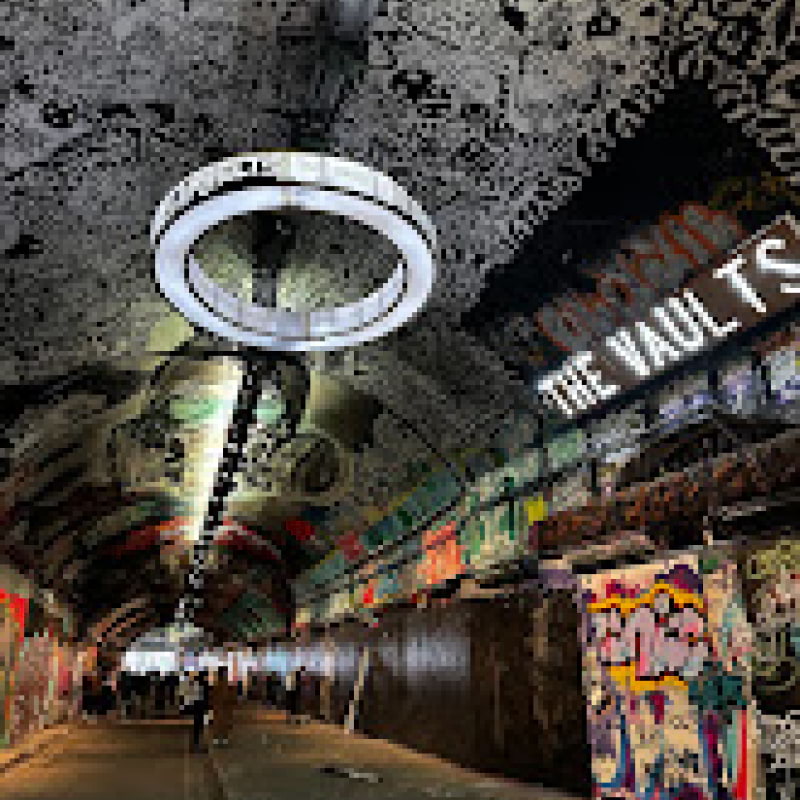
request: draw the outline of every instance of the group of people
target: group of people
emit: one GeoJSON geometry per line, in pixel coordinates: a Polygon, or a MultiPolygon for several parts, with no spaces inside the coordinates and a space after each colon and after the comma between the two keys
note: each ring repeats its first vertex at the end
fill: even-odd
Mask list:
{"type": "Polygon", "coordinates": [[[123,672],[119,674],[116,684],[117,704],[122,719],[141,718],[155,718],[170,717],[178,714],[179,704],[178,692],[179,680],[177,674],[164,674],[154,671],[142,674],[123,672]]]}
{"type": "MultiPolygon", "coordinates": [[[[84,712],[88,715],[118,713],[122,719],[171,717],[180,714],[188,716],[192,719],[192,749],[199,751],[204,749],[205,733],[208,728],[211,742],[215,745],[228,745],[239,687],[228,680],[228,667],[220,666],[212,675],[205,669],[182,674],[153,672],[142,674],[120,672],[95,686],[88,676],[84,681],[84,712]]],[[[246,694],[249,699],[263,702],[272,707],[285,709],[287,722],[302,722],[303,690],[308,688],[308,674],[302,665],[282,673],[271,672],[250,678],[246,694]]]]}
{"type": "Polygon", "coordinates": [[[163,674],[155,671],[141,674],[131,673],[123,670],[117,673],[110,673],[101,678],[96,672],[87,673],[82,679],[82,709],[85,717],[108,716],[124,719],[137,719],[167,717],[177,713],[178,703],[177,699],[178,683],[177,675],[163,674]]]}
{"type": "Polygon", "coordinates": [[[122,719],[140,718],[138,719],[160,718],[183,714],[191,717],[193,733],[192,740],[194,750],[203,749],[204,733],[208,727],[214,745],[224,745],[228,743],[233,720],[233,713],[239,691],[237,684],[229,681],[227,667],[221,665],[211,677],[207,670],[190,672],[180,676],[176,673],[163,674],[159,673],[134,674],[123,671],[102,681],[93,674],[85,676],[83,682],[83,712],[86,717],[117,715],[122,719]]]}
{"type": "Polygon", "coordinates": [[[233,721],[233,713],[237,698],[237,686],[228,681],[228,675],[226,666],[222,666],[217,669],[213,683],[209,679],[208,671],[204,670],[187,674],[181,685],[181,707],[192,716],[192,746],[195,751],[204,750],[203,735],[206,727],[210,727],[211,739],[214,745],[228,745],[233,721]]]}
{"type": "Polygon", "coordinates": [[[250,682],[250,699],[265,704],[268,708],[285,709],[287,722],[300,722],[303,704],[303,696],[309,687],[309,675],[304,666],[299,666],[281,673],[276,671],[270,671],[253,677],[250,682]]]}

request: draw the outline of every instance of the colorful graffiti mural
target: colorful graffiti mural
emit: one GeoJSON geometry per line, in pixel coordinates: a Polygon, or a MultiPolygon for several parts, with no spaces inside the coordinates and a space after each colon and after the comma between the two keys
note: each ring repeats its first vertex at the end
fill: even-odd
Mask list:
{"type": "Polygon", "coordinates": [[[423,535],[423,557],[419,564],[419,581],[421,586],[432,587],[459,576],[463,570],[462,548],[458,540],[456,522],[451,520],[445,524],[427,531],[423,535]]]}
{"type": "Polygon", "coordinates": [[[21,646],[15,674],[15,689],[11,705],[11,714],[9,722],[9,741],[12,745],[21,741],[27,736],[49,725],[73,716],[77,713],[79,697],[79,670],[76,651],[73,647],[59,640],[58,636],[48,631],[26,636],[21,646]]]}
{"type": "Polygon", "coordinates": [[[800,540],[785,539],[770,543],[759,543],[745,552],[744,565],[745,594],[754,635],[753,675],[755,696],[759,709],[759,724],[767,797],[794,798],[797,794],[797,767],[800,763],[800,540]]]}
{"type": "Polygon", "coordinates": [[[593,755],[594,797],[603,800],[753,800],[755,788],[754,718],[750,694],[748,659],[751,648],[746,618],[736,588],[736,566],[722,559],[699,561],[695,555],[668,562],[631,567],[582,578],[583,638],[589,732],[593,755]]]}
{"type": "Polygon", "coordinates": [[[756,548],[747,559],[746,576],[751,588],[751,616],[754,625],[755,641],[754,674],[758,682],[758,693],[764,695],[794,693],[800,701],[800,541],[779,541],[772,546],[756,548]]]}
{"type": "Polygon", "coordinates": [[[55,684],[52,679],[54,660],[57,656],[55,650],[57,642],[47,633],[37,633],[32,636],[26,637],[21,647],[15,675],[16,690],[13,698],[9,737],[10,743],[15,743],[29,733],[42,727],[49,721],[49,715],[55,696],[55,684]]]}
{"type": "Polygon", "coordinates": [[[0,746],[7,745],[9,741],[12,712],[12,703],[14,692],[14,678],[17,659],[24,636],[28,600],[17,595],[0,590],[0,746]]]}

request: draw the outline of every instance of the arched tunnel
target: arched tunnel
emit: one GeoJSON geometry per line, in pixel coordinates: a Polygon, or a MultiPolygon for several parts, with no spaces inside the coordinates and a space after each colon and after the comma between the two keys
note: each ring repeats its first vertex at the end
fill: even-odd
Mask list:
{"type": "Polygon", "coordinates": [[[716,3],[585,0],[236,0],[209,2],[9,0],[2,9],[0,277],[0,798],[11,800],[426,800],[783,800],[800,796],[800,549],[797,520],[800,474],[800,202],[797,7],[791,0],[716,3]]]}

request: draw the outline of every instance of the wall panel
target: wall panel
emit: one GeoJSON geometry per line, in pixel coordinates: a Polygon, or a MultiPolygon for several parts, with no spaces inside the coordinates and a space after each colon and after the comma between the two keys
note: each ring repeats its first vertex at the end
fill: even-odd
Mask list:
{"type": "MultiPolygon", "coordinates": [[[[336,626],[326,634],[333,642],[329,663],[333,664],[331,703],[333,722],[343,723],[357,678],[360,653],[365,645],[370,649],[370,666],[359,709],[357,728],[367,733],[448,758],[466,766],[496,772],[585,794],[590,784],[585,708],[580,672],[579,619],[571,590],[499,600],[438,602],[425,609],[394,607],[386,610],[375,628],[351,622],[336,626]]],[[[312,644],[304,645],[304,660],[315,679],[323,674],[324,635],[320,635],[312,644]]],[[[319,709],[308,706],[304,710],[316,715],[319,709]]]]}

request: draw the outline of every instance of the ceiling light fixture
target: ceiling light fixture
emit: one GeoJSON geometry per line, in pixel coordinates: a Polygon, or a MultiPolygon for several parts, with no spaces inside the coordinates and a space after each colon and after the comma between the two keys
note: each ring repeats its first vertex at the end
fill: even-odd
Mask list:
{"type": "Polygon", "coordinates": [[[166,196],[156,210],[151,233],[155,254],[155,275],[164,294],[191,322],[224,338],[272,350],[299,352],[332,350],[373,340],[402,325],[423,306],[434,284],[434,253],[436,237],[434,226],[422,208],[391,178],[360,164],[336,157],[300,152],[267,152],[233,157],[205,167],[189,175],[166,196]],[[205,232],[231,217],[258,211],[276,211],[299,210],[337,214],[363,224],[386,236],[400,252],[402,259],[386,283],[357,302],[309,312],[265,307],[232,295],[209,278],[193,255],[192,247],[205,232]]]}

